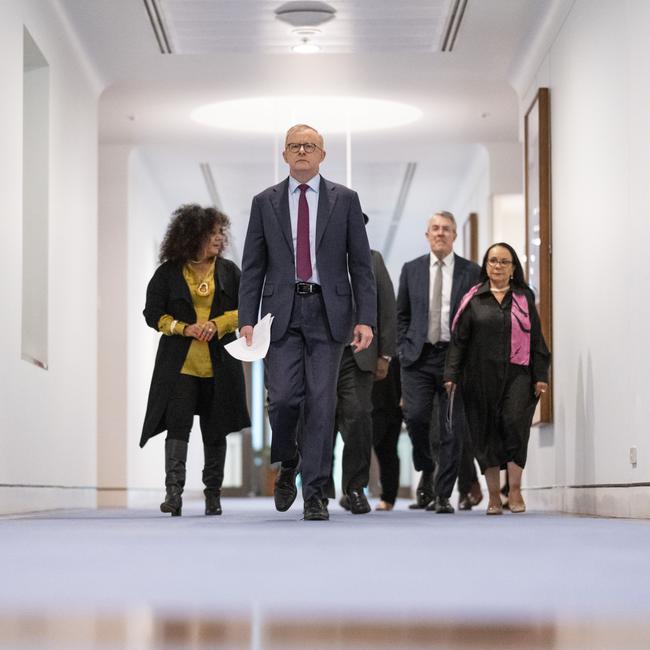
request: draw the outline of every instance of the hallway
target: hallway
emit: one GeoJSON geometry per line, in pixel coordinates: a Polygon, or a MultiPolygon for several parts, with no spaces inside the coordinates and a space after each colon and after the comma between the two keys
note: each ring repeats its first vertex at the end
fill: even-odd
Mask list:
{"type": "Polygon", "coordinates": [[[647,648],[650,644],[650,564],[646,561],[650,538],[650,522],[534,513],[487,518],[482,510],[445,516],[409,511],[404,500],[395,512],[354,517],[333,504],[330,524],[300,522],[301,506],[297,503],[288,513],[275,513],[271,499],[225,499],[223,517],[204,518],[200,501],[187,503],[183,518],[172,519],[152,510],[66,510],[0,519],[0,553],[3,579],[0,589],[0,648],[257,648],[293,647],[388,648],[647,648]]]}

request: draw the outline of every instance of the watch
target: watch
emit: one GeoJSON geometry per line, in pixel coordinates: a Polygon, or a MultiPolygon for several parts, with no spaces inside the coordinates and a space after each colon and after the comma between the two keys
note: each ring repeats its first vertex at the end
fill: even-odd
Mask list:
{"type": "Polygon", "coordinates": [[[388,355],[381,355],[381,358],[385,359],[388,363],[390,363],[392,359],[392,357],[388,355]]]}

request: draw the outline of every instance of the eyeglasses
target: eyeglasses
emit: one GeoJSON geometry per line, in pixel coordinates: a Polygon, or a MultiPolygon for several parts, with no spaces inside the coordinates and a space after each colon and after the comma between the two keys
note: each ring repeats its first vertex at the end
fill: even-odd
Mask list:
{"type": "Polygon", "coordinates": [[[513,260],[503,259],[499,259],[494,257],[488,259],[487,262],[490,266],[495,267],[499,265],[502,266],[507,267],[513,264],[513,260]]]}
{"type": "Polygon", "coordinates": [[[298,153],[301,148],[308,154],[313,153],[317,149],[322,150],[319,146],[313,143],[289,143],[285,146],[287,150],[292,153],[298,153]]]}

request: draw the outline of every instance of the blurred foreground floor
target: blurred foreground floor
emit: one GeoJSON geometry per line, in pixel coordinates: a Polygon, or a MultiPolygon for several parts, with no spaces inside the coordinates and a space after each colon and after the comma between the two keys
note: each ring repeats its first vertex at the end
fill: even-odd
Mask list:
{"type": "Polygon", "coordinates": [[[20,650],[117,650],[326,649],[559,649],[650,649],[650,522],[533,513],[487,518],[483,511],[445,515],[407,510],[405,501],[393,512],[354,516],[331,504],[330,522],[302,522],[299,501],[286,513],[275,513],[271,499],[224,499],[224,516],[205,518],[199,502],[187,503],[182,518],[170,518],[153,509],[61,511],[0,519],[0,648],[20,650]]]}

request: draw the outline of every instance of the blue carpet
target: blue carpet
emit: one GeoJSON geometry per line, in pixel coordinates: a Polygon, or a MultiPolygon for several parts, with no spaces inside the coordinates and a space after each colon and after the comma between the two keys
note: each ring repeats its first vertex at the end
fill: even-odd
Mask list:
{"type": "Polygon", "coordinates": [[[299,501],[286,513],[275,513],[271,499],[223,499],[224,516],[205,518],[200,502],[186,503],[183,518],[172,518],[153,510],[103,510],[59,511],[23,517],[0,517],[0,612],[90,608],[96,611],[118,611],[139,606],[177,612],[248,612],[257,607],[267,614],[336,612],[344,616],[472,620],[508,619],[589,618],[625,616],[646,619],[650,614],[650,521],[606,519],[534,513],[488,517],[481,511],[443,515],[407,510],[404,502],[394,512],[354,516],[331,504],[330,522],[304,522],[299,501]]]}

